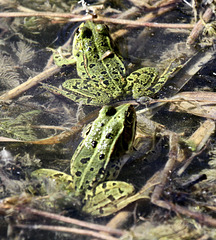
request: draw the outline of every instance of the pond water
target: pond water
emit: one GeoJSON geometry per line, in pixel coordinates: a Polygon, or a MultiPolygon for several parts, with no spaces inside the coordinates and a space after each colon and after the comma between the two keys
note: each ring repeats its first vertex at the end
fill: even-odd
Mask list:
{"type": "MultiPolygon", "coordinates": [[[[206,212],[214,217],[213,207],[214,181],[215,138],[210,136],[214,131],[214,121],[210,122],[205,130],[201,128],[206,118],[216,119],[206,112],[214,112],[215,70],[215,1],[201,1],[199,6],[194,7],[188,1],[88,1],[88,5],[74,1],[17,1],[16,7],[9,2],[0,2],[1,11],[4,15],[0,25],[1,42],[0,47],[0,180],[0,209],[1,214],[0,239],[68,239],[97,237],[104,239],[129,239],[132,233],[136,239],[158,239],[165,235],[167,239],[196,239],[206,235],[213,239],[215,233],[205,226],[198,232],[194,226],[199,224],[190,219],[183,219],[151,203],[150,198],[167,161],[171,158],[172,149],[181,149],[183,162],[192,156],[196,157],[180,177],[177,172],[183,164],[174,164],[171,176],[167,175],[161,199],[195,210],[199,208],[200,213],[206,212]],[[114,224],[113,215],[105,217],[96,217],[83,213],[82,208],[87,193],[75,194],[62,187],[66,181],[59,182],[53,175],[49,179],[44,175],[41,181],[32,177],[32,172],[41,168],[54,169],[68,174],[67,183],[71,184],[76,175],[83,175],[87,170],[76,159],[91,159],[91,169],[99,169],[96,157],[102,158],[105,150],[105,158],[109,163],[100,168],[100,174],[95,170],[88,170],[81,188],[91,189],[90,195],[95,195],[95,186],[108,180],[114,180],[120,168],[119,159],[129,159],[116,180],[129,183],[135,187],[136,197],[126,198],[117,204],[113,198],[117,196],[110,190],[107,194],[111,204],[122,213],[115,216],[119,222],[114,224]],[[92,33],[82,27],[84,42],[78,41],[77,47],[83,45],[92,54],[76,57],[81,74],[72,60],[70,65],[58,67],[53,63],[53,55],[71,57],[72,41],[80,23],[87,20],[104,23],[109,27],[102,34],[102,44],[96,37],[92,42],[92,33]],[[72,225],[63,225],[58,216],[50,216],[49,212],[86,221],[86,227],[90,222],[105,225],[112,219],[112,228],[124,228],[127,232],[114,233],[112,238],[97,229],[97,236],[87,231],[78,235],[60,227],[72,225]],[[154,82],[149,88],[153,94],[144,94],[137,99],[133,98],[134,89],[125,83],[127,75],[143,67],[154,67],[160,77],[153,81],[154,72],[148,72],[149,81],[154,82]],[[189,96],[194,105],[172,113],[167,105],[160,105],[158,100],[165,100],[180,92],[198,92],[189,96]],[[93,128],[94,138],[90,143],[94,149],[102,137],[112,140],[96,149],[99,153],[86,150],[82,155],[73,157],[72,171],[70,172],[71,158],[83,138],[91,134],[93,128]],[[76,93],[72,100],[65,97],[70,91],[63,95],[51,93],[43,83],[62,89],[62,85],[66,80],[75,78],[72,91],[76,93]],[[110,117],[118,107],[129,102],[133,105],[137,116],[137,128],[134,127],[129,112],[115,118],[110,117]],[[202,32],[196,37],[191,37],[190,32],[201,17],[201,25],[206,18],[211,22],[211,34],[201,27],[196,30],[202,32]],[[191,139],[197,129],[206,136],[201,138],[200,143],[194,146],[186,139],[191,139]],[[114,65],[125,66],[126,72],[119,77],[114,65]],[[106,104],[113,105],[105,116],[98,112],[106,104]],[[96,72],[102,71],[101,62],[107,66],[104,78],[96,72]],[[109,89],[108,77],[118,82],[109,89]],[[136,134],[132,148],[129,135],[133,136],[133,130],[136,134]],[[101,127],[94,127],[98,113],[101,127]],[[88,104],[95,95],[97,103],[93,105],[88,104]],[[212,109],[205,108],[205,101],[210,102],[212,109]],[[167,73],[171,72],[168,81],[163,80],[167,73]],[[111,97],[111,103],[104,100],[107,95],[111,97]],[[184,187],[188,182],[192,182],[193,187],[184,187]],[[200,96],[203,102],[202,106],[196,99],[200,96]],[[155,87],[161,80],[161,84],[157,92],[155,87]],[[190,108],[195,108],[199,113],[195,113],[190,108]],[[91,130],[88,124],[92,122],[93,126],[91,130]],[[109,40],[108,30],[113,41],[109,40]],[[200,90],[207,93],[199,95],[200,90]],[[194,176],[198,184],[193,183],[194,176]],[[82,80],[82,75],[89,76],[82,80]],[[94,61],[93,54],[98,55],[94,61]],[[66,13],[72,14],[69,19],[66,13]],[[37,17],[42,12],[44,16],[37,17]],[[174,232],[179,232],[174,238],[174,232]],[[45,190],[40,188],[45,185],[45,190]],[[68,41],[69,45],[63,45],[68,41]]],[[[102,203],[94,204],[103,213],[102,203]]],[[[86,148],[90,140],[86,140],[81,148],[86,148]]],[[[140,92],[146,83],[136,87],[140,92]]],[[[181,95],[177,102],[187,97],[181,95]]],[[[126,191],[119,186],[118,192],[126,191]]],[[[146,68],[141,75],[147,74],[146,68]]],[[[74,187],[78,192],[78,184],[74,187]]]]}

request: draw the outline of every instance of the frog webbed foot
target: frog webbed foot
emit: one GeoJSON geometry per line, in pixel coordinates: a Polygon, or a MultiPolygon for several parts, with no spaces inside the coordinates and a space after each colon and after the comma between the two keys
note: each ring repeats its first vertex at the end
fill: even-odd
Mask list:
{"type": "Polygon", "coordinates": [[[61,47],[60,46],[57,50],[49,49],[53,51],[53,59],[56,65],[60,67],[64,66],[65,65],[71,65],[76,63],[76,60],[71,53],[72,50],[69,48],[65,49],[61,47]]]}

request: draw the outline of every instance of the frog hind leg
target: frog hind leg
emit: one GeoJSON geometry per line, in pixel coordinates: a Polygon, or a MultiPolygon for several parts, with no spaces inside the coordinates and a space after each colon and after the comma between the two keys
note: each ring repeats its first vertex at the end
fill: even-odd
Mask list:
{"type": "Polygon", "coordinates": [[[75,188],[73,188],[73,181],[72,176],[64,173],[63,172],[51,169],[40,169],[36,170],[31,173],[31,176],[41,181],[45,182],[45,185],[43,184],[42,184],[41,188],[41,192],[47,192],[46,189],[46,183],[49,181],[42,181],[44,180],[51,180],[55,185],[56,189],[65,191],[70,191],[75,188]]]}
{"type": "Polygon", "coordinates": [[[134,194],[135,190],[133,186],[133,185],[127,183],[122,181],[108,181],[100,184],[96,187],[94,191],[87,192],[87,193],[84,200],[85,204],[83,208],[83,211],[94,216],[107,216],[116,212],[126,206],[124,203],[126,199],[130,196],[134,194]]]}
{"type": "Polygon", "coordinates": [[[104,87],[102,90],[97,90],[102,88],[101,87],[99,84],[98,80],[95,80],[88,78],[85,79],[74,79],[66,80],[62,85],[64,88],[70,91],[71,91],[78,96],[78,100],[80,101],[80,97],[82,99],[86,99],[85,103],[91,105],[103,105],[107,104],[111,101],[111,97],[108,93],[104,87]]]}
{"type": "Polygon", "coordinates": [[[67,90],[57,88],[57,87],[50,85],[42,83],[42,87],[51,92],[58,95],[61,95],[75,102],[81,102],[85,105],[94,105],[99,106],[97,105],[102,105],[106,104],[110,102],[110,98],[105,92],[102,97],[101,95],[103,93],[99,92],[97,94],[97,95],[90,93],[96,91],[91,91],[91,89],[85,88],[87,89],[82,88],[84,89],[79,88],[79,84],[76,83],[82,81],[79,79],[71,79],[66,81],[61,85],[67,90]]]}

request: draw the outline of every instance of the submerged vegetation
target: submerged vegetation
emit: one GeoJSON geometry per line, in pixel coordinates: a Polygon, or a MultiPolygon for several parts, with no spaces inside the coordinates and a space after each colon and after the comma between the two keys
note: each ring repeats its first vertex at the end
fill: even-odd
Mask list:
{"type": "MultiPolygon", "coordinates": [[[[216,104],[215,84],[216,80],[215,63],[216,18],[215,13],[216,1],[181,1],[177,0],[139,1],[55,1],[28,0],[22,1],[0,0],[1,16],[0,32],[1,36],[0,49],[0,134],[0,210],[1,216],[0,239],[70,239],[77,238],[76,234],[102,239],[214,239],[216,222],[215,215],[216,150],[215,135],[216,104]],[[115,63],[112,55],[117,55],[127,70],[126,76],[143,67],[156,67],[162,76],[167,67],[175,68],[165,86],[151,98],[143,96],[138,99],[125,98],[112,107],[107,116],[99,116],[101,121],[115,114],[116,106],[129,102],[135,109],[137,122],[132,131],[129,126],[133,120],[124,118],[111,120],[113,124],[118,121],[125,130],[118,129],[117,133],[113,134],[113,125],[109,125],[105,138],[117,142],[104,153],[117,157],[118,164],[113,163],[115,170],[108,169],[108,175],[117,175],[121,167],[119,163],[124,149],[129,160],[121,170],[117,180],[134,187],[135,193],[126,197],[125,204],[115,202],[118,212],[114,217],[96,219],[81,212],[83,205],[98,209],[103,213],[102,203],[86,202],[97,191],[105,189],[104,180],[115,180],[105,175],[106,169],[99,169],[100,177],[84,178],[86,184],[78,186],[91,191],[84,194],[84,200],[70,189],[64,180],[59,184],[57,175],[67,176],[67,184],[72,184],[76,176],[82,175],[83,166],[69,162],[72,156],[75,162],[82,144],[77,148],[82,137],[85,146],[89,143],[86,136],[105,130],[95,126],[100,106],[88,106],[85,101],[72,101],[46,90],[48,85],[60,90],[66,79],[75,79],[80,83],[75,64],[79,64],[72,54],[71,43],[79,23],[87,20],[108,25],[103,35],[109,36],[109,31],[114,43],[109,42],[112,48],[101,55],[96,62],[89,62],[101,69],[99,64],[109,58],[115,63]],[[58,174],[44,176],[40,179],[32,177],[32,172],[41,168],[59,170],[58,174]],[[70,60],[70,65],[57,66],[52,62],[56,55],[70,60]],[[136,134],[132,146],[127,134],[133,136],[134,130],[136,134]],[[180,64],[177,68],[173,63],[177,58],[180,64]],[[96,190],[95,185],[101,184],[101,189],[96,190]],[[70,163],[75,168],[69,171],[70,163]],[[65,189],[58,186],[65,185],[65,189]]],[[[81,160],[85,163],[95,154],[88,156],[81,155],[81,160]]],[[[95,138],[90,144],[95,149],[100,139],[95,138]]],[[[112,191],[108,200],[114,203],[116,195],[112,191]]],[[[88,73],[89,67],[84,55],[82,59],[88,73]]],[[[88,88],[87,96],[93,96],[92,88],[88,88]]],[[[94,159],[90,169],[97,168],[94,159]]],[[[104,156],[109,162],[115,161],[110,157],[104,156]]],[[[96,78],[95,91],[100,81],[96,78]]],[[[90,77],[84,83],[89,86],[90,77]]],[[[124,191],[120,186],[118,194],[124,191]]],[[[89,39],[92,35],[84,32],[89,39]]],[[[105,46],[99,44],[99,50],[105,46]]],[[[103,146],[97,150],[102,152],[103,146]]],[[[109,85],[104,81],[105,88],[109,85]]],[[[124,75],[118,79],[124,80],[124,75]]],[[[103,153],[98,156],[103,159],[103,153]]],[[[80,91],[78,96],[84,93],[80,91]]]]}

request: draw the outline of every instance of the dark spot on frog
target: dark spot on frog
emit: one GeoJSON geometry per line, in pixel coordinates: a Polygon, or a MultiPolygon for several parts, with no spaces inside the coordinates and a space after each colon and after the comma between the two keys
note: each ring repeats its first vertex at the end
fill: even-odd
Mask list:
{"type": "Polygon", "coordinates": [[[128,77],[127,80],[128,81],[133,81],[133,79],[128,77]]]}
{"type": "Polygon", "coordinates": [[[96,64],[89,64],[89,68],[93,68],[95,65],[96,64]]]}
{"type": "Polygon", "coordinates": [[[117,177],[117,173],[115,171],[113,174],[113,178],[116,178],[117,177]]]}
{"type": "Polygon", "coordinates": [[[115,186],[116,184],[114,181],[112,185],[115,186]]]}
{"type": "Polygon", "coordinates": [[[94,149],[97,145],[97,141],[93,140],[91,143],[91,144],[94,149]]]}
{"type": "Polygon", "coordinates": [[[119,192],[121,195],[124,191],[119,188],[119,192]]]}
{"type": "Polygon", "coordinates": [[[79,161],[83,164],[85,164],[91,159],[89,157],[87,158],[83,158],[79,161]]]}
{"type": "Polygon", "coordinates": [[[108,199],[113,202],[114,200],[115,202],[115,198],[111,195],[110,196],[109,194],[108,199]]]}
{"type": "Polygon", "coordinates": [[[56,174],[54,174],[54,177],[58,178],[64,175],[60,173],[56,174]]]}
{"type": "Polygon", "coordinates": [[[81,61],[80,66],[84,66],[84,62],[82,62],[81,61]]]}
{"type": "Polygon", "coordinates": [[[73,88],[76,89],[77,89],[77,86],[74,85],[73,88]]]}
{"type": "Polygon", "coordinates": [[[90,168],[90,171],[94,171],[94,168],[90,168]]]}
{"type": "Polygon", "coordinates": [[[115,169],[117,171],[121,170],[120,169],[119,166],[116,166],[115,169]]]}
{"type": "Polygon", "coordinates": [[[96,78],[96,75],[92,75],[91,78],[96,78]]]}
{"type": "Polygon", "coordinates": [[[107,133],[106,136],[107,139],[112,139],[112,133],[107,133]]]}
{"type": "Polygon", "coordinates": [[[135,75],[139,77],[141,74],[137,72],[133,72],[132,75],[135,75]]]}
{"type": "Polygon", "coordinates": [[[81,55],[78,53],[77,52],[76,57],[79,57],[81,55]]]}
{"type": "Polygon", "coordinates": [[[105,171],[104,168],[100,168],[98,172],[100,174],[104,174],[105,171]]]}
{"type": "Polygon", "coordinates": [[[94,57],[95,59],[99,59],[99,55],[97,54],[95,54],[94,57]]]}
{"type": "Polygon", "coordinates": [[[117,82],[119,81],[119,78],[117,78],[113,79],[117,82]]]}
{"type": "Polygon", "coordinates": [[[106,71],[102,71],[101,74],[103,75],[107,73],[106,71]]]}
{"type": "Polygon", "coordinates": [[[88,188],[88,190],[92,190],[92,186],[88,186],[87,190],[88,188]]]}
{"type": "Polygon", "coordinates": [[[102,189],[103,187],[105,189],[107,186],[106,182],[105,184],[104,182],[102,185],[102,189]]]}
{"type": "Polygon", "coordinates": [[[102,127],[106,124],[103,123],[101,123],[101,127],[102,127]]]}
{"type": "Polygon", "coordinates": [[[111,106],[107,111],[106,114],[106,116],[112,116],[116,114],[116,109],[115,108],[111,106]]]}
{"type": "Polygon", "coordinates": [[[86,184],[89,184],[89,182],[90,181],[86,180],[86,184]]]}
{"type": "Polygon", "coordinates": [[[74,174],[78,177],[80,177],[82,173],[79,171],[78,171],[74,174]]]}
{"type": "Polygon", "coordinates": [[[103,209],[101,208],[100,207],[99,213],[102,214],[104,213],[103,209]]]}
{"type": "Polygon", "coordinates": [[[105,154],[100,154],[99,157],[100,161],[101,160],[105,158],[105,154]]]}
{"type": "Polygon", "coordinates": [[[106,81],[103,81],[103,84],[107,86],[109,85],[109,81],[108,80],[104,80],[106,81]]]}

